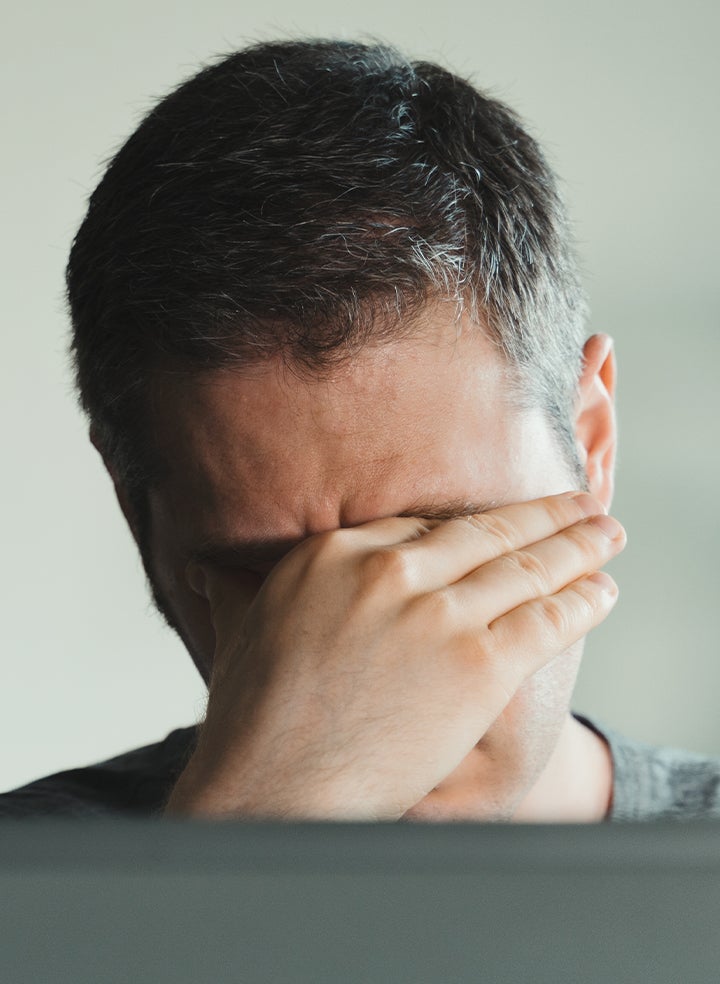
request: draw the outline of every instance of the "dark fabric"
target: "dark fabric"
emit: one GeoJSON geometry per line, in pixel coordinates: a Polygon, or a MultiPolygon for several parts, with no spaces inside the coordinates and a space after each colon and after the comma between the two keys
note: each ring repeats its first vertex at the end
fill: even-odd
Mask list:
{"type": "Polygon", "coordinates": [[[171,731],[163,741],[138,748],[99,763],[53,774],[6,793],[0,795],[0,817],[23,817],[41,815],[61,815],[71,817],[86,817],[107,814],[152,815],[161,813],[173,787],[193,751],[197,730],[195,726],[171,731]]]}
{"type": "MultiPolygon", "coordinates": [[[[136,749],[103,762],[50,775],[0,795],[0,817],[27,817],[45,815],[84,817],[118,813],[138,816],[161,815],[171,790],[193,751],[197,732],[196,726],[173,730],[163,741],[136,749]]],[[[606,740],[612,753],[614,773],[612,810],[608,819],[612,821],[637,821],[659,819],[697,819],[720,818],[720,760],[669,748],[658,748],[628,739],[577,714],[581,722],[606,740]]]]}

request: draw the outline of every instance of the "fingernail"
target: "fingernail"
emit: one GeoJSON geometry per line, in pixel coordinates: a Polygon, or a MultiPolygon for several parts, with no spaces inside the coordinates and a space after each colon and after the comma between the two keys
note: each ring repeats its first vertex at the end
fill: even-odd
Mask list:
{"type": "Polygon", "coordinates": [[[602,532],[612,540],[620,538],[624,532],[622,525],[612,517],[605,515],[598,515],[593,517],[588,522],[602,530],[602,532]]]}
{"type": "Polygon", "coordinates": [[[611,595],[616,595],[618,592],[618,588],[616,583],[609,575],[602,571],[598,571],[587,577],[588,580],[598,585],[604,591],[611,595]]]}
{"type": "Polygon", "coordinates": [[[200,596],[207,600],[206,579],[203,568],[198,564],[194,562],[189,562],[185,572],[187,581],[194,592],[200,596]]]}

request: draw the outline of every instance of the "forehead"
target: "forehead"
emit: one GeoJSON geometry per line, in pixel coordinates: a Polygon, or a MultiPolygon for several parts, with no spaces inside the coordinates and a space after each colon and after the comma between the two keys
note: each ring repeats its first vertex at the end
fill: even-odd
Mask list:
{"type": "Polygon", "coordinates": [[[494,347],[479,330],[452,331],[421,335],[365,349],[339,368],[317,377],[296,374],[278,359],[239,373],[225,370],[187,377],[169,374],[160,380],[156,393],[155,435],[169,468],[167,479],[153,498],[155,518],[170,523],[189,544],[237,539],[293,540],[327,528],[356,525],[381,516],[413,511],[413,506],[477,497],[504,502],[524,460],[523,427],[513,405],[510,373],[494,347]]]}

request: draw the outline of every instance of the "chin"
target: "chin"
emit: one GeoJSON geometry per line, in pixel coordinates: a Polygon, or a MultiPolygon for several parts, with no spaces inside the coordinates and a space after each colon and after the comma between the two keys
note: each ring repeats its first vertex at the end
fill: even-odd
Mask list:
{"type": "Polygon", "coordinates": [[[522,802],[541,777],[552,756],[568,718],[570,701],[582,654],[582,639],[532,676],[520,689],[483,737],[453,772],[425,797],[403,815],[402,820],[425,822],[509,822],[522,802]]]}
{"type": "Polygon", "coordinates": [[[425,822],[508,822],[536,779],[535,755],[528,756],[518,744],[504,742],[500,753],[495,746],[493,737],[480,742],[469,754],[452,774],[403,815],[402,820],[425,822]]]}
{"type": "Polygon", "coordinates": [[[517,804],[514,800],[511,806],[502,802],[493,802],[485,795],[480,794],[467,800],[460,797],[454,799],[449,796],[439,796],[434,790],[401,817],[401,821],[438,823],[447,822],[510,822],[517,804]]]}

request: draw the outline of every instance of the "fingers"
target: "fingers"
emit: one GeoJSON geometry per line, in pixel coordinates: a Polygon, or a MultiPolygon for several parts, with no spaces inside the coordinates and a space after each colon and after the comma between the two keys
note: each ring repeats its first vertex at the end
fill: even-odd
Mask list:
{"type": "Polygon", "coordinates": [[[507,553],[471,573],[448,589],[459,609],[472,613],[472,618],[488,622],[533,599],[554,594],[570,583],[594,572],[624,548],[627,537],[622,526],[610,516],[600,515],[575,524],[541,541],[507,553]]]}
{"type": "Polygon", "coordinates": [[[524,681],[552,658],[563,652],[603,621],[613,608],[618,596],[618,591],[614,581],[604,571],[585,576],[567,585],[558,592],[534,599],[516,608],[490,623],[479,636],[485,662],[489,655],[509,692],[514,692],[524,681]]]}
{"type": "Polygon", "coordinates": [[[604,505],[586,493],[565,493],[504,506],[480,514],[439,523],[426,520],[427,532],[423,535],[419,530],[400,547],[413,572],[416,589],[422,593],[441,589],[460,580],[479,567],[507,553],[544,539],[590,516],[605,513],[604,505]]]}
{"type": "MultiPolygon", "coordinates": [[[[417,592],[424,593],[443,588],[463,578],[470,572],[503,554],[543,539],[585,517],[605,512],[603,505],[585,492],[566,493],[504,506],[479,514],[447,521],[420,517],[388,517],[372,521],[350,529],[338,529],[308,538],[308,549],[317,548],[321,540],[330,536],[343,553],[363,553],[375,549],[400,549],[403,553],[407,571],[417,592]]],[[[186,576],[194,591],[208,599],[214,612],[219,608],[221,600],[246,580],[256,577],[244,571],[194,564],[187,565],[186,576]]],[[[296,548],[292,553],[296,558],[303,553],[296,548]]],[[[260,586],[253,581],[255,591],[260,586]]]]}

